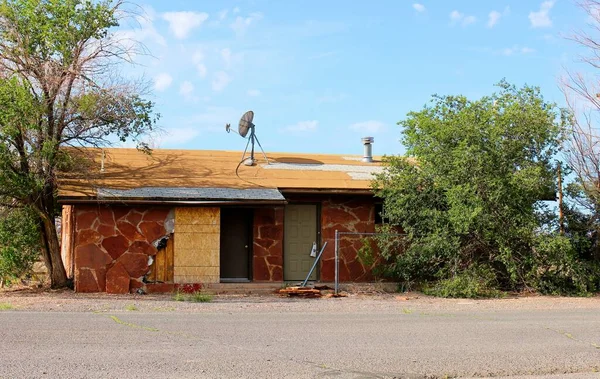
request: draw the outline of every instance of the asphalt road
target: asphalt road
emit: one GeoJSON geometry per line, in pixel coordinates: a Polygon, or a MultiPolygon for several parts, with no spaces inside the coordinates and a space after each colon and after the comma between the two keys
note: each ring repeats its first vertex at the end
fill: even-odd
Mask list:
{"type": "Polygon", "coordinates": [[[21,310],[0,312],[0,378],[330,378],[397,378],[468,377],[524,375],[553,378],[599,378],[600,362],[600,313],[599,309],[439,310],[429,311],[409,308],[379,308],[375,305],[336,312],[335,307],[320,311],[312,305],[306,313],[296,307],[290,312],[284,307],[247,310],[237,303],[216,305],[198,304],[204,312],[157,311],[59,312],[33,312],[21,310]]]}

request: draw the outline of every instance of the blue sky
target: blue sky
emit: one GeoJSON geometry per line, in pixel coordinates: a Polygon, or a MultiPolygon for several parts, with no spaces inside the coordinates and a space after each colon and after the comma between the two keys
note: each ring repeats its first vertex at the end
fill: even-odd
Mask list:
{"type": "Polygon", "coordinates": [[[266,152],[289,152],[361,154],[360,136],[375,136],[374,154],[402,154],[401,129],[395,124],[410,111],[422,108],[433,94],[462,94],[475,98],[491,93],[495,84],[503,78],[517,85],[527,84],[539,86],[547,100],[564,103],[558,84],[559,78],[578,56],[576,46],[564,37],[585,26],[586,17],[572,0],[541,1],[535,0],[375,1],[310,1],[288,0],[211,1],[156,0],[143,3],[137,22],[123,25],[120,32],[143,43],[153,56],[137,56],[138,66],[126,69],[129,74],[143,77],[150,82],[156,109],[162,116],[159,124],[166,133],[154,138],[154,146],[166,148],[243,150],[245,142],[240,136],[225,133],[224,123],[236,124],[245,110],[254,110],[257,134],[266,152]]]}

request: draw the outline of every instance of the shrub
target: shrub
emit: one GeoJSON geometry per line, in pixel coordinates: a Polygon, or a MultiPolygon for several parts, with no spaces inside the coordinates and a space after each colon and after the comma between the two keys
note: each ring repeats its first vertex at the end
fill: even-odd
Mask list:
{"type": "Polygon", "coordinates": [[[32,211],[27,209],[15,209],[0,215],[0,283],[10,283],[30,273],[33,265],[40,257],[40,236],[36,217],[32,211]]]}
{"type": "Polygon", "coordinates": [[[438,281],[423,287],[423,292],[429,295],[448,298],[465,298],[500,297],[504,296],[504,292],[500,291],[496,289],[497,285],[494,273],[489,269],[479,266],[465,270],[457,274],[452,277],[438,281]]]}

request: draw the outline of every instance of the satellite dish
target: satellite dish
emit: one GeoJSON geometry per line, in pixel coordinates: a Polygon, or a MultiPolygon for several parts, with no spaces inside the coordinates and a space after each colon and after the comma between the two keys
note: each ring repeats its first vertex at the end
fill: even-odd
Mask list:
{"type": "MultiPolygon", "coordinates": [[[[269,163],[268,159],[255,133],[255,124],[253,123],[254,113],[253,111],[248,111],[240,118],[238,129],[238,134],[245,139],[248,135],[248,141],[242,157],[242,161],[245,165],[250,166],[254,165],[256,161],[254,156],[255,146],[255,142],[259,146],[268,165],[269,163]],[[250,144],[251,146],[250,156],[246,158],[246,153],[250,144]]],[[[228,133],[231,131],[231,125],[227,123],[225,128],[228,133]]]]}
{"type": "Polygon", "coordinates": [[[254,111],[247,111],[241,118],[239,124],[238,131],[240,135],[241,136],[245,138],[249,130],[254,128],[255,125],[252,123],[254,115],[254,111]]]}

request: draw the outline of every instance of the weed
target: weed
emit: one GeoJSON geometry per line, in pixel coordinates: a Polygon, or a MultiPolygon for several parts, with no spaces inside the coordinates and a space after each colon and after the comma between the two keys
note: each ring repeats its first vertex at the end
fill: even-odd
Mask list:
{"type": "Polygon", "coordinates": [[[130,304],[125,307],[125,310],[130,311],[138,311],[139,309],[134,304],[130,304]]]}
{"type": "Polygon", "coordinates": [[[196,302],[210,302],[213,300],[213,296],[209,294],[199,292],[195,292],[190,296],[189,301],[196,302]]]}
{"type": "Polygon", "coordinates": [[[186,300],[185,296],[182,292],[178,291],[173,295],[173,300],[176,301],[184,301],[186,300]]]}
{"type": "Polygon", "coordinates": [[[9,303],[0,303],[0,311],[3,310],[11,310],[15,308],[9,303]]]}

